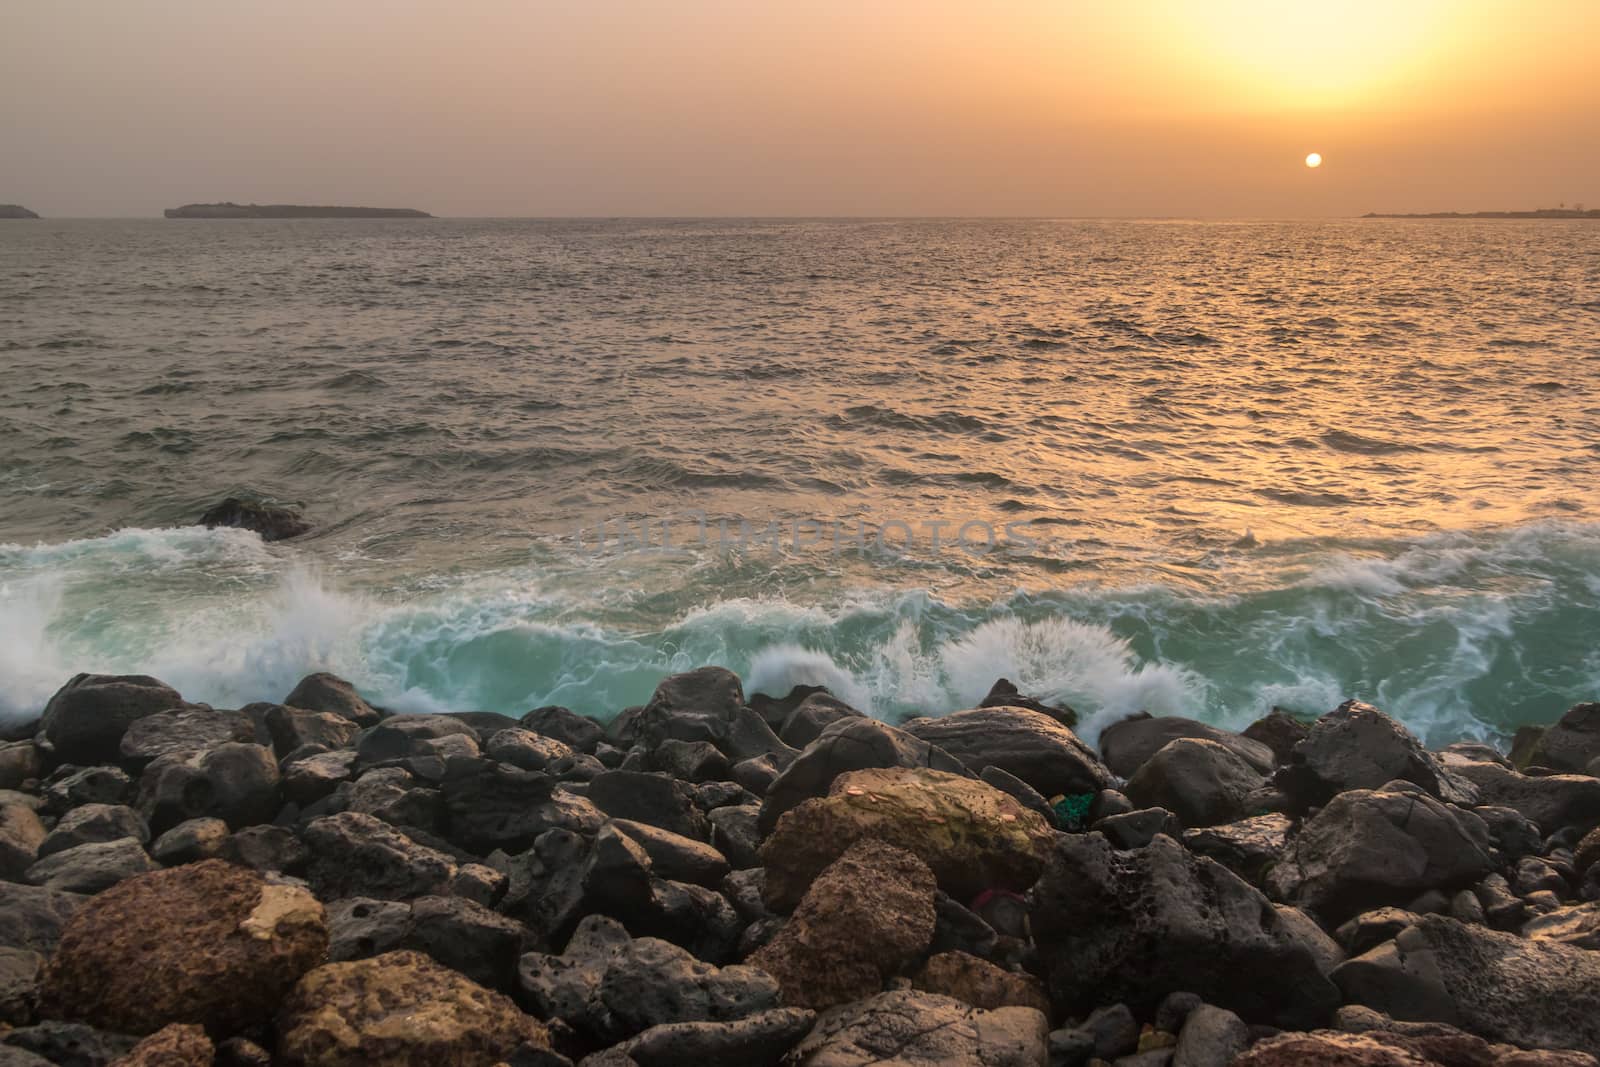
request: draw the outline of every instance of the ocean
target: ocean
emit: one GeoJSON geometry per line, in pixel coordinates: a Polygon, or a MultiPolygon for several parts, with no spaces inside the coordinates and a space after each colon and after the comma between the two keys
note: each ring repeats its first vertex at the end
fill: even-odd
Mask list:
{"type": "Polygon", "coordinates": [[[0,717],[26,720],[76,671],[149,673],[217,707],[282,698],[303,673],[331,669],[395,710],[523,710],[552,702],[604,718],[646,699],[662,674],[710,663],[739,671],[749,692],[812,682],[887,720],[970,707],[1003,675],[1028,693],[1077,707],[1091,739],[1105,722],[1141,708],[1239,727],[1275,706],[1316,715],[1353,696],[1377,704],[1435,743],[1503,735],[1600,695],[1600,225],[1561,221],[442,220],[48,221],[0,224],[0,717]],[[300,504],[316,530],[282,543],[188,525],[219,498],[240,493],[300,504]]]}

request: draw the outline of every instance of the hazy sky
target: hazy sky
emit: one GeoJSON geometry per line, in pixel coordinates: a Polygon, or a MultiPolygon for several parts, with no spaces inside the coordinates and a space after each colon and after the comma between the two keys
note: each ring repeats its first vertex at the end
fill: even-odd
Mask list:
{"type": "Polygon", "coordinates": [[[5,0],[0,62],[0,196],[48,215],[150,215],[182,202],[213,200],[410,205],[446,215],[1335,215],[1377,210],[1518,208],[1600,200],[1600,3],[1593,0],[1117,0],[1100,4],[1070,0],[573,0],[5,0]],[[1311,150],[1327,159],[1315,172],[1302,163],[1311,150]]]}

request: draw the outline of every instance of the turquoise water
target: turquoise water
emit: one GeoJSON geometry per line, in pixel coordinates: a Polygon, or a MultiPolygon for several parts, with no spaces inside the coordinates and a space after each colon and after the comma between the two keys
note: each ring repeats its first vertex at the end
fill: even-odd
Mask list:
{"type": "Polygon", "coordinates": [[[1600,229],[1580,223],[1254,222],[429,222],[43,222],[0,234],[0,713],[27,717],[75,670],[141,670],[219,706],[280,697],[309,669],[334,669],[395,708],[519,710],[554,701],[601,717],[646,698],[663,672],[720,662],[766,692],[817,681],[884,718],[969,707],[999,675],[1083,711],[1091,736],[1107,718],[1142,708],[1240,725],[1275,705],[1315,714],[1353,695],[1378,703],[1436,741],[1501,733],[1600,692],[1600,525],[1596,524],[1595,374],[1600,367],[1600,229]],[[182,526],[222,495],[242,491],[303,504],[317,532],[283,544],[182,526]]]}

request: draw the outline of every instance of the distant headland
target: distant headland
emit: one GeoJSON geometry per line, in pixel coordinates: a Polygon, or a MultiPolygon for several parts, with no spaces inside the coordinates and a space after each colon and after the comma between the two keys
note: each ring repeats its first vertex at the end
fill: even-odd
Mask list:
{"type": "Polygon", "coordinates": [[[19,205],[11,204],[0,204],[0,219],[39,219],[39,215],[19,205]]]}
{"type": "Polygon", "coordinates": [[[232,219],[237,218],[260,219],[304,218],[433,218],[429,213],[410,208],[378,208],[368,207],[236,204],[229,201],[224,203],[190,204],[164,211],[165,217],[176,219],[232,219]]]}
{"type": "Polygon", "coordinates": [[[1600,219],[1600,209],[1584,210],[1581,204],[1574,207],[1542,208],[1524,211],[1482,211],[1466,213],[1457,212],[1409,213],[1390,213],[1370,212],[1360,217],[1367,218],[1427,219],[1600,219]]]}

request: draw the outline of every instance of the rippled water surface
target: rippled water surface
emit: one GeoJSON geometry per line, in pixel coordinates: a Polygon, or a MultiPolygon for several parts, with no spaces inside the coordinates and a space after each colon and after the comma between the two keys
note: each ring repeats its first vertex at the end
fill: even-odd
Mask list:
{"type": "Polygon", "coordinates": [[[1242,723],[1275,703],[1315,713],[1352,694],[1377,701],[1440,740],[1548,718],[1600,689],[1600,526],[1591,525],[1599,467],[1600,227],[1579,222],[895,222],[147,221],[6,223],[0,244],[0,708],[27,715],[74,669],[147,669],[217,704],[277,698],[308,668],[338,669],[397,706],[516,709],[554,700],[599,715],[644,698],[663,670],[724,662],[761,688],[820,680],[887,717],[968,705],[1000,674],[1103,718],[1140,707],[1242,723]],[[247,535],[182,528],[217,498],[238,491],[301,503],[319,529],[307,538],[266,547],[247,535]]]}

